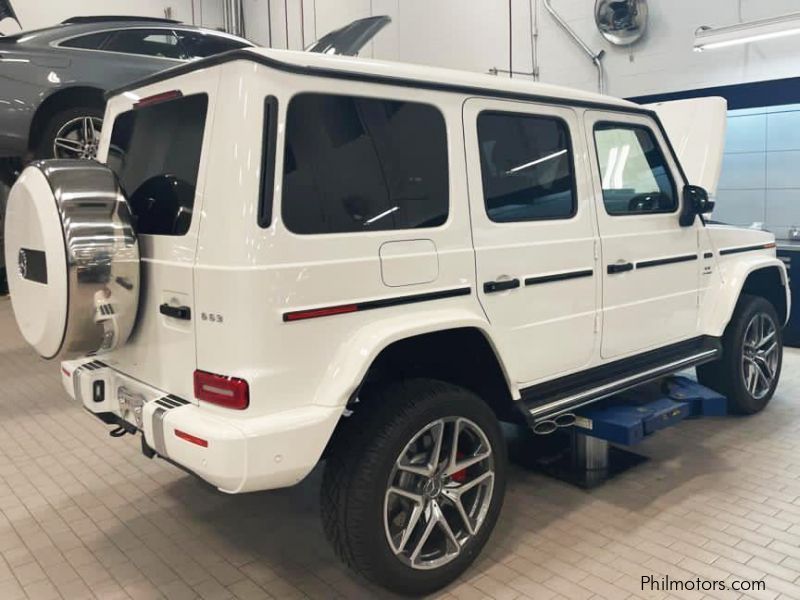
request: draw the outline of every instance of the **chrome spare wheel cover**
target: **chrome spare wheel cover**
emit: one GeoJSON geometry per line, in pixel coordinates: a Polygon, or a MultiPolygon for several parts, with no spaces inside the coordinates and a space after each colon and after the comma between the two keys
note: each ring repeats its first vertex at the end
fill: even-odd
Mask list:
{"type": "Polygon", "coordinates": [[[767,395],[772,387],[777,371],[780,350],[777,338],[777,326],[769,314],[759,313],[752,317],[745,330],[742,353],[742,371],[746,388],[753,398],[762,399],[767,395]]]}
{"type": "Polygon", "coordinates": [[[128,339],[134,324],[139,301],[140,275],[138,241],[132,226],[129,207],[112,171],[96,162],[76,160],[50,160],[35,163],[25,169],[11,190],[7,201],[5,247],[9,289],[16,321],[25,339],[45,358],[65,358],[109,351],[121,345],[128,339]]]}
{"type": "Polygon", "coordinates": [[[103,119],[98,117],[86,116],[81,116],[70,120],[59,129],[53,143],[53,157],[59,158],[96,159],[103,119]]]}
{"type": "Polygon", "coordinates": [[[384,523],[386,536],[391,549],[402,562],[415,569],[435,569],[447,564],[459,556],[465,544],[479,532],[491,505],[495,474],[494,457],[488,439],[479,426],[466,418],[449,417],[433,421],[416,433],[397,458],[387,484],[384,505],[384,523]]]}

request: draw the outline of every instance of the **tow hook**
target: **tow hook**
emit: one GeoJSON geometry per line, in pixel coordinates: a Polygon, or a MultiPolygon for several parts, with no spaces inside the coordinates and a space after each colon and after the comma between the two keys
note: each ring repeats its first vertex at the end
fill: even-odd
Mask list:
{"type": "Polygon", "coordinates": [[[120,425],[118,427],[108,433],[111,437],[118,438],[123,436],[127,434],[131,434],[132,436],[136,432],[129,429],[130,428],[120,425]]]}

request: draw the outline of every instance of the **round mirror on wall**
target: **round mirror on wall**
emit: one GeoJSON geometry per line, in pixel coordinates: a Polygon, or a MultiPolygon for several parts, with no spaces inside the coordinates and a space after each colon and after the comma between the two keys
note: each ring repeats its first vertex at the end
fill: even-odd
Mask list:
{"type": "Polygon", "coordinates": [[[598,29],[605,39],[616,46],[628,46],[638,41],[644,35],[647,26],[648,14],[647,0],[596,0],[595,9],[595,18],[598,29]]]}

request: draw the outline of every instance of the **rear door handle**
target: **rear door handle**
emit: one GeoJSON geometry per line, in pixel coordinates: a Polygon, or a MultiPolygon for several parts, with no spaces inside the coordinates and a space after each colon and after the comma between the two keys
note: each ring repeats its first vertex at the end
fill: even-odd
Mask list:
{"type": "Polygon", "coordinates": [[[191,320],[191,309],[187,306],[173,306],[166,303],[161,304],[159,309],[161,314],[170,317],[182,320],[191,320]]]}
{"type": "Polygon", "coordinates": [[[614,274],[621,273],[633,270],[634,266],[633,263],[627,262],[618,262],[620,263],[609,264],[606,271],[610,274],[614,274]]]}
{"type": "Polygon", "coordinates": [[[503,280],[488,282],[484,283],[483,288],[485,293],[492,293],[519,288],[520,286],[520,280],[515,278],[510,280],[503,280]]]}

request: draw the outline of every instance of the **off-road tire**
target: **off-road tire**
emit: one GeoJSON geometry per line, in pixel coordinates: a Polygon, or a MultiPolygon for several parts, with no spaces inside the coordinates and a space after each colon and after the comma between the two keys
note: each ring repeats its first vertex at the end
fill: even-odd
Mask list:
{"type": "Polygon", "coordinates": [[[736,414],[749,415],[759,412],[764,409],[772,397],[780,377],[782,362],[782,324],[773,305],[762,297],[742,294],[722,338],[722,356],[720,360],[697,367],[698,380],[701,384],[711,388],[727,397],[729,411],[736,414]],[[756,314],[765,313],[776,325],[775,339],[778,345],[777,365],[772,383],[767,393],[762,398],[756,398],[748,391],[742,365],[746,328],[756,314]]]}
{"type": "Polygon", "coordinates": [[[379,387],[343,422],[333,442],[324,471],[321,494],[321,515],[326,536],[340,559],[370,581],[398,593],[419,596],[438,590],[454,580],[471,564],[486,543],[494,527],[503,503],[506,478],[506,448],[499,423],[491,409],[479,397],[467,390],[441,381],[426,379],[410,379],[379,387]],[[393,553],[386,536],[383,515],[386,490],[396,459],[417,432],[436,419],[453,416],[467,418],[480,427],[488,439],[494,458],[495,479],[488,512],[476,535],[462,546],[461,553],[452,562],[432,570],[415,569],[404,563],[393,553]]]}

